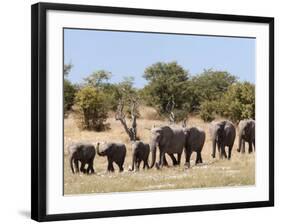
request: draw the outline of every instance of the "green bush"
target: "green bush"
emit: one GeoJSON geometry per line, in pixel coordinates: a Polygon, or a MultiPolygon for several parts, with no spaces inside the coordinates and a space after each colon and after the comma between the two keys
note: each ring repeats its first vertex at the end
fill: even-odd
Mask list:
{"type": "Polygon", "coordinates": [[[200,105],[205,101],[215,101],[219,100],[228,89],[229,85],[230,86],[237,81],[236,77],[225,71],[218,71],[210,69],[206,70],[204,70],[204,72],[196,76],[193,76],[191,80],[189,82],[189,92],[191,100],[190,102],[191,106],[191,111],[196,111],[200,110],[200,105]]]}
{"type": "Polygon", "coordinates": [[[199,112],[201,119],[202,119],[206,122],[209,122],[215,119],[215,117],[217,109],[217,102],[213,101],[204,101],[200,106],[200,114],[199,112]]]}
{"type": "Polygon", "coordinates": [[[253,84],[246,82],[242,82],[244,83],[237,83],[230,86],[227,91],[224,95],[222,99],[222,103],[224,104],[224,110],[222,114],[223,116],[227,117],[233,121],[233,122],[237,122],[240,120],[250,118],[255,119],[255,87],[253,84]]]}
{"type": "Polygon", "coordinates": [[[70,110],[74,103],[74,101],[76,90],[75,86],[68,80],[66,79],[64,79],[64,114],[66,114],[66,112],[70,110]]]}
{"type": "Polygon", "coordinates": [[[104,122],[106,121],[108,112],[108,107],[106,101],[106,97],[102,92],[97,90],[96,88],[88,86],[85,87],[83,87],[79,92],[78,91],[75,98],[75,102],[77,109],[79,121],[79,126],[84,129],[94,130],[99,131],[104,130],[106,126],[104,122]]]}

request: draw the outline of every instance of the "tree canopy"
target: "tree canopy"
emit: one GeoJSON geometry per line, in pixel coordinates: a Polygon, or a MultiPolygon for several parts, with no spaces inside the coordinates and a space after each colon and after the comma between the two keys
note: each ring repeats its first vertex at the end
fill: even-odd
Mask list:
{"type": "Polygon", "coordinates": [[[148,82],[147,86],[144,89],[143,95],[145,95],[146,101],[150,101],[150,103],[156,106],[160,114],[164,114],[167,113],[167,105],[173,101],[175,110],[181,110],[185,109],[188,113],[188,100],[186,100],[188,97],[188,93],[187,91],[189,74],[187,70],[186,70],[176,62],[164,63],[163,61],[158,63],[154,64],[145,69],[144,73],[144,77],[148,82]]]}

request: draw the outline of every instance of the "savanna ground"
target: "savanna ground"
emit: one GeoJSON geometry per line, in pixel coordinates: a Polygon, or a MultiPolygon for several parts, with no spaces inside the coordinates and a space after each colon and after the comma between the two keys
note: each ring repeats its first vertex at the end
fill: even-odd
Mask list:
{"type": "MultiPolygon", "coordinates": [[[[110,125],[110,129],[104,132],[84,131],[79,130],[72,115],[71,113],[64,121],[64,194],[79,194],[117,192],[140,191],[174,189],[198,188],[215,187],[232,186],[255,185],[255,153],[249,154],[241,154],[237,152],[238,138],[236,137],[234,146],[232,152],[232,157],[230,161],[226,160],[213,159],[211,156],[211,141],[209,133],[208,123],[203,122],[200,118],[194,117],[189,118],[187,124],[189,127],[193,126],[203,128],[206,133],[206,140],[202,152],[203,164],[195,166],[194,161],[197,154],[193,153],[191,159],[191,169],[185,169],[183,165],[185,158],[184,152],[182,155],[181,165],[177,167],[173,167],[170,158],[166,156],[170,167],[165,167],[159,171],[155,168],[147,170],[141,170],[138,172],[129,172],[128,170],[131,165],[131,144],[128,137],[119,121],[115,120],[113,114],[107,121],[110,125]],[[67,146],[76,142],[87,142],[96,144],[96,142],[110,142],[108,141],[125,143],[127,148],[127,153],[124,166],[124,172],[120,173],[115,165],[115,173],[110,173],[106,172],[107,164],[107,158],[96,155],[94,162],[94,168],[96,173],[92,175],[78,174],[72,174],[69,163],[69,156],[67,150],[67,146]]],[[[137,125],[138,135],[142,141],[149,142],[150,138],[150,128],[155,125],[156,126],[167,124],[167,122],[157,118],[157,114],[152,108],[146,107],[140,107],[140,113],[141,117],[137,120],[137,125]]]]}

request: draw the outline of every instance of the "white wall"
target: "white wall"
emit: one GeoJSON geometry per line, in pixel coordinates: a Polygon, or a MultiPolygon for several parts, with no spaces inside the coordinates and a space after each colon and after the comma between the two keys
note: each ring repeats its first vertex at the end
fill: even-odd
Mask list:
{"type": "MultiPolygon", "coordinates": [[[[0,129],[1,133],[0,162],[1,166],[0,173],[0,223],[34,223],[29,217],[30,213],[30,5],[36,1],[6,1],[1,1],[0,22],[0,53],[1,57],[0,74],[0,129]],[[6,161],[11,158],[11,152],[14,157],[12,161],[6,161]],[[13,104],[16,100],[19,104],[13,104]]],[[[280,116],[281,112],[280,103],[281,89],[278,85],[280,81],[280,64],[280,42],[281,38],[280,31],[280,7],[277,0],[258,1],[234,0],[192,0],[188,1],[172,0],[168,1],[160,0],[91,0],[72,0],[64,1],[59,2],[69,3],[131,7],[148,8],[202,12],[234,14],[275,17],[275,84],[276,88],[275,95],[276,103],[275,116],[275,158],[281,157],[279,150],[281,145],[280,136],[280,116]]],[[[170,223],[174,222],[199,223],[226,223],[248,222],[257,223],[280,219],[281,206],[280,189],[280,163],[276,163],[276,186],[276,208],[266,208],[220,211],[162,215],[129,217],[122,218],[72,221],[66,223],[133,223],[144,223],[159,222],[170,223]]]]}

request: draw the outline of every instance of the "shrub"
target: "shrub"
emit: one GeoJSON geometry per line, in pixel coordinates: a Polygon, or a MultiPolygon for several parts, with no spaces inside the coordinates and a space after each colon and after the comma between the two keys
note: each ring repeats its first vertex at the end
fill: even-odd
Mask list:
{"type": "Polygon", "coordinates": [[[70,110],[74,103],[74,101],[76,90],[75,86],[68,80],[66,79],[64,79],[64,114],[69,110],[70,110]]]}
{"type": "Polygon", "coordinates": [[[85,87],[84,87],[76,94],[75,101],[77,107],[77,111],[79,116],[79,120],[80,125],[79,126],[84,129],[94,130],[99,131],[103,130],[106,126],[104,122],[105,122],[107,118],[108,108],[105,95],[100,91],[93,87],[87,86],[85,87]]]}
{"type": "Polygon", "coordinates": [[[200,109],[200,113],[199,113],[201,118],[206,122],[209,122],[215,119],[215,117],[217,109],[217,103],[214,101],[205,101],[201,104],[200,109]]]}
{"type": "Polygon", "coordinates": [[[200,105],[205,101],[218,101],[228,89],[229,85],[230,86],[237,81],[236,77],[225,71],[218,71],[210,69],[208,70],[204,70],[204,72],[196,76],[193,76],[189,84],[189,92],[191,99],[191,110],[194,111],[198,111],[199,108],[200,110],[200,105]]]}
{"type": "Polygon", "coordinates": [[[227,117],[233,121],[233,122],[237,122],[240,120],[244,119],[251,118],[255,119],[255,87],[253,84],[246,82],[242,83],[237,83],[230,86],[227,91],[224,95],[222,99],[222,103],[226,106],[224,106],[224,111],[222,115],[227,117]]]}

